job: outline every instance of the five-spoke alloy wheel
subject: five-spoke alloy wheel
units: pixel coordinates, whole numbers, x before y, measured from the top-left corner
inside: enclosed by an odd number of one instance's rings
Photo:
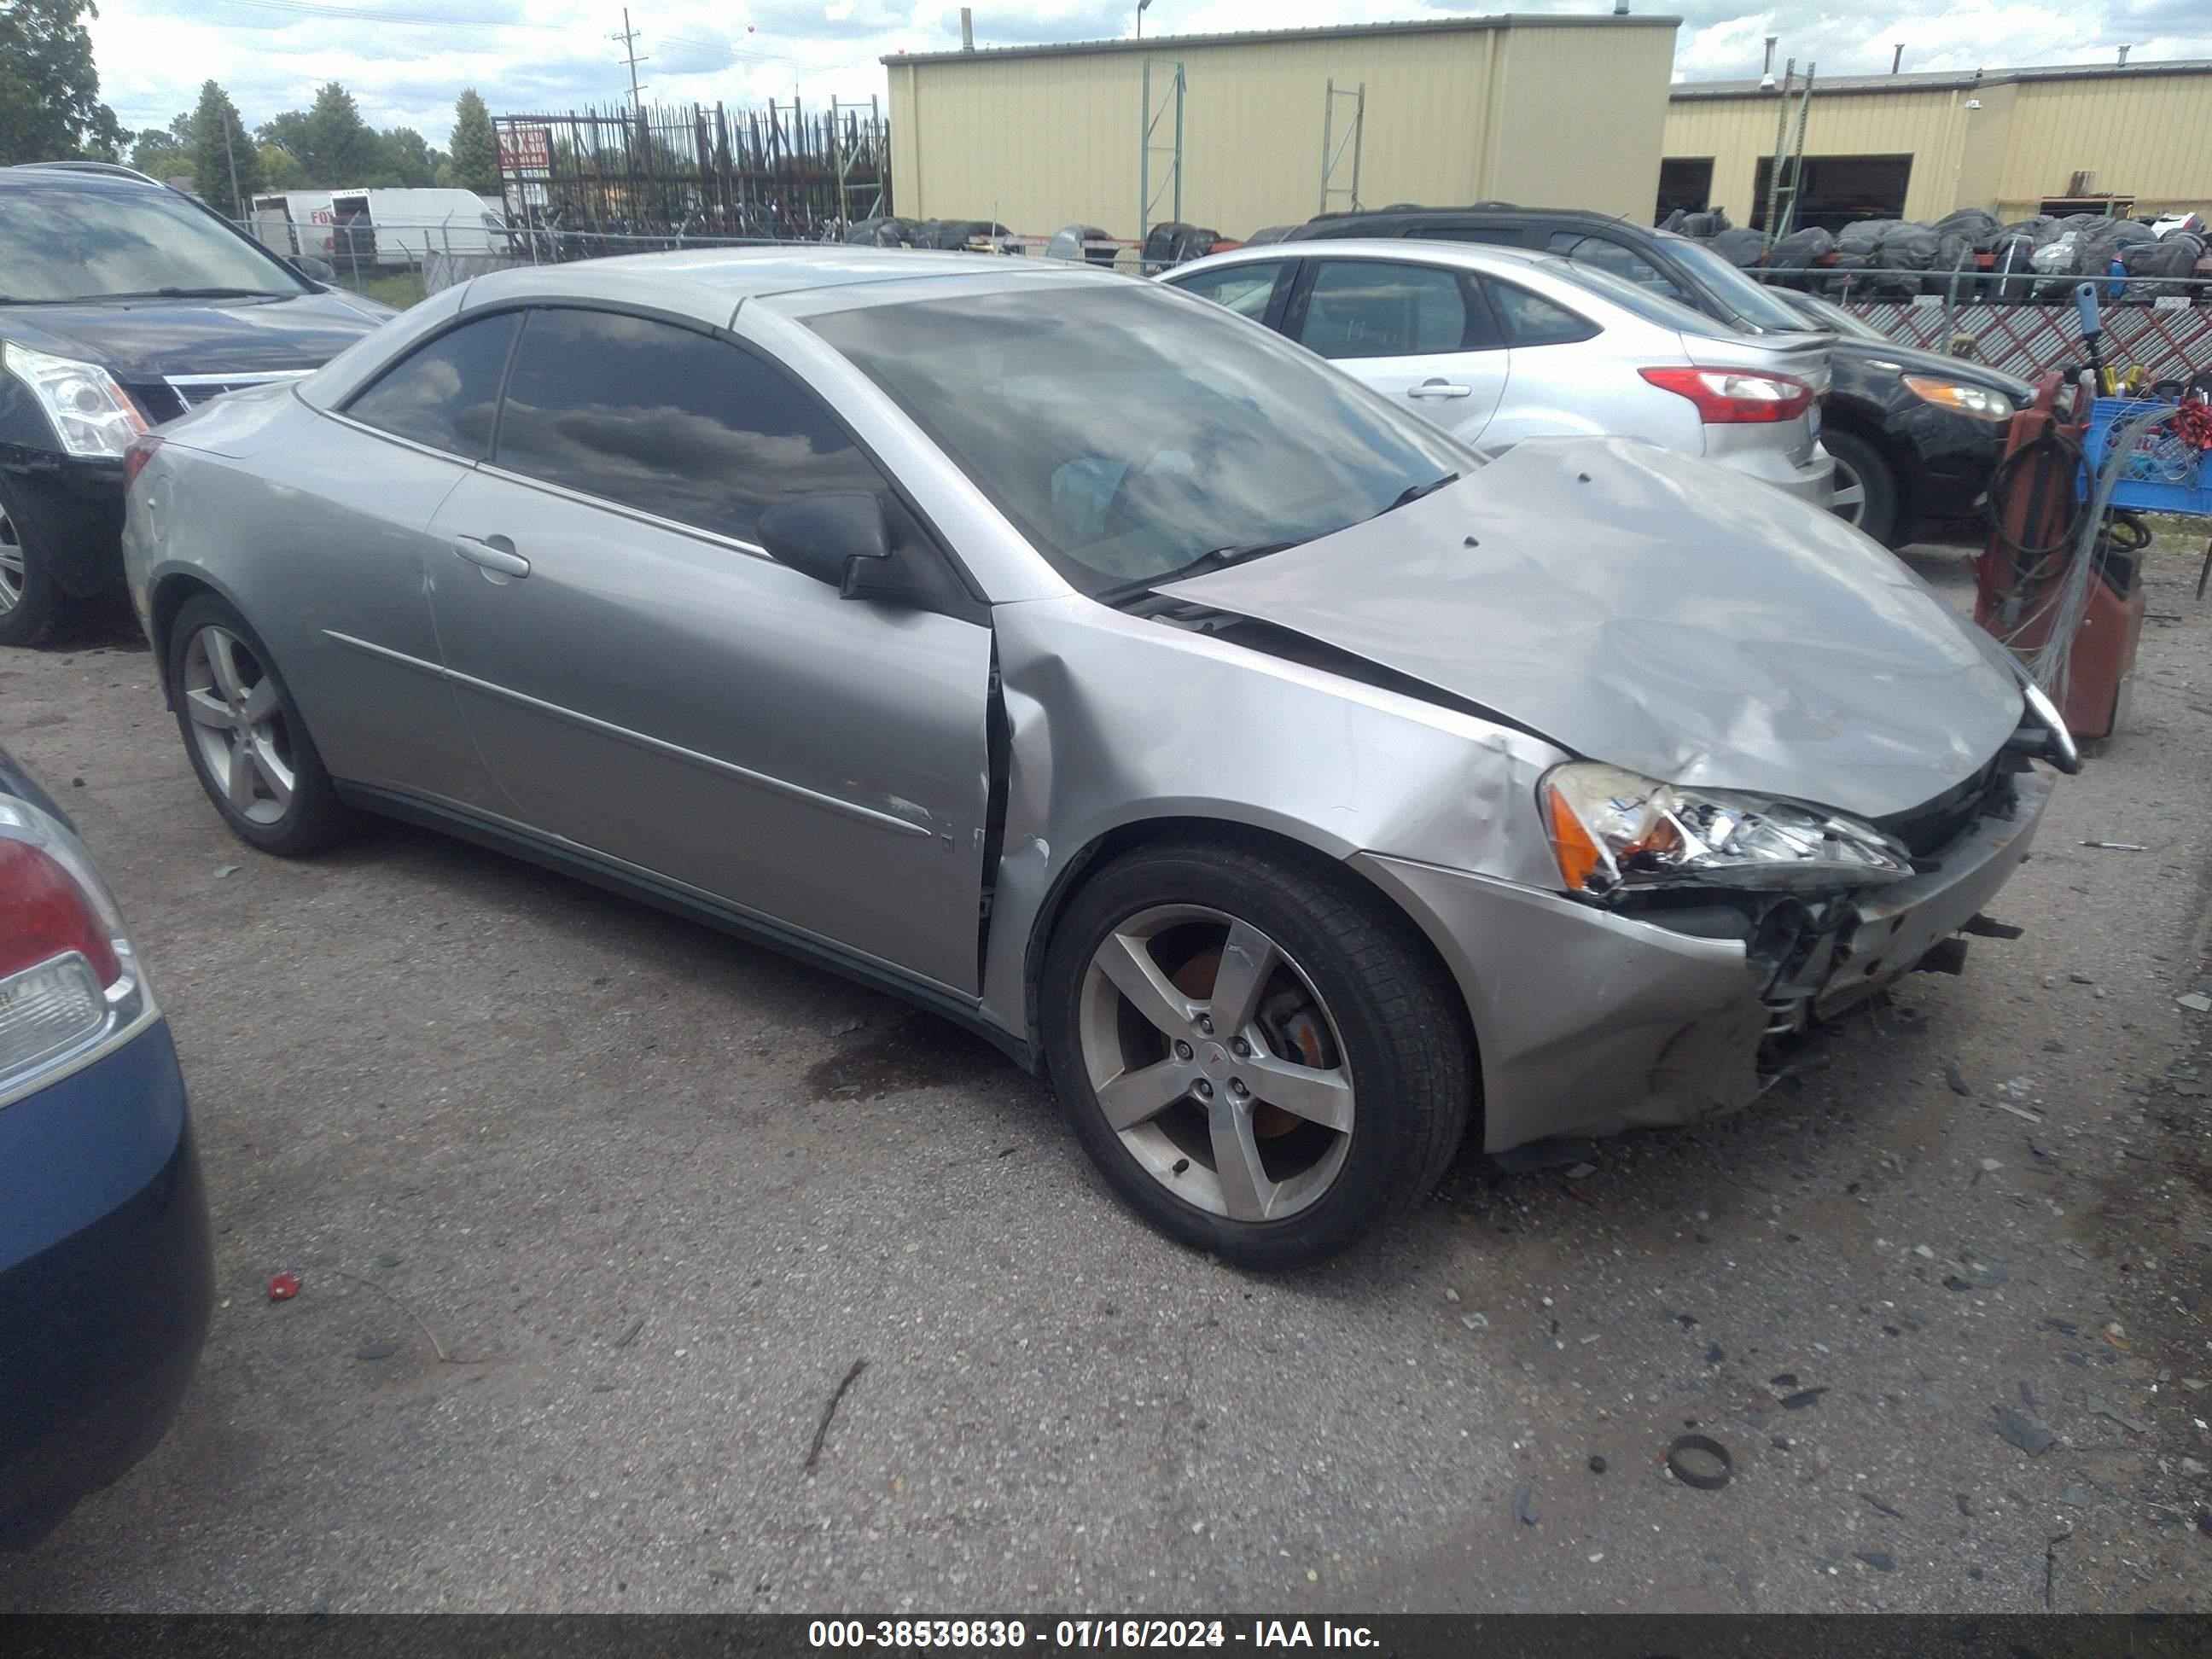
[[[166,636],[169,694],[190,759],[211,800],[237,835],[260,850],[283,855],[299,855],[326,844],[350,826],[352,815],[337,799],[300,714],[260,639],[228,605],[211,593],[201,593],[182,605]]]
[[[1297,849],[1198,843],[1146,846],[1105,863],[1068,900],[1046,952],[1040,989],[1042,1036],[1054,1083],[1090,1153],[1121,1197],[1170,1235],[1247,1267],[1286,1268],[1334,1255],[1426,1192],[1458,1144],[1476,1092],[1465,1006],[1425,942],[1396,908],[1328,860]]]

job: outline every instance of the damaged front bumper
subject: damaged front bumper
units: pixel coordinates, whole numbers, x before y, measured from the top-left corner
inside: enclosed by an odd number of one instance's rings
[[[1480,1050],[1484,1149],[1495,1152],[1543,1136],[1608,1134],[1632,1126],[1684,1125],[1742,1109],[1765,1087],[1760,1059],[1772,1040],[1843,1012],[1920,964],[1982,911],[2026,857],[2052,787],[2048,775],[2033,769],[2013,775],[1947,843],[1917,860],[1913,877],[1819,904],[1731,906],[1720,893],[1714,902],[1627,914],[1480,876],[1383,855],[1359,854],[1350,863],[1397,898],[1437,945],[1466,996]]]

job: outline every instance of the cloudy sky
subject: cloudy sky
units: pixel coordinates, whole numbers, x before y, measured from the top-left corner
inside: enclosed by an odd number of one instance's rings
[[[617,0],[104,0],[93,30],[103,94],[130,129],[161,125],[194,101],[200,82],[213,76],[229,90],[249,125],[307,102],[323,81],[343,80],[374,125],[412,125],[442,148],[457,89],[474,83],[496,113],[569,107],[628,97]],[[1708,80],[1757,74],[1764,35],[1779,34],[1781,55],[1816,61],[1823,75],[1882,72],[1901,41],[1907,70],[2111,61],[2122,43],[2133,46],[2132,60],[2212,56],[2212,4],[2204,0],[1791,0],[1758,9],[1753,0],[1631,0],[1635,10],[1681,15],[1676,77]],[[959,8],[927,0],[631,0],[647,99],[676,101],[862,99],[885,90],[881,55],[957,47]],[[1311,26],[1464,13],[1611,10],[1609,0],[1155,0],[1145,19],[1147,35]],[[1135,0],[980,0],[975,6],[979,46],[1119,37],[1133,33]]]

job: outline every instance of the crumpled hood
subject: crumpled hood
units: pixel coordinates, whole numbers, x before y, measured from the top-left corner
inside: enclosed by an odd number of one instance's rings
[[[2023,696],[2002,648],[1950,611],[1900,561],[1838,520],[1747,477],[1632,440],[1574,438],[1525,441],[1454,486],[1334,535],[1245,564],[1161,587],[1164,594],[1292,629],[1480,705],[1580,755],[1682,784],[1762,792],[1875,818],[1922,805],[1984,765],[2021,723]]]

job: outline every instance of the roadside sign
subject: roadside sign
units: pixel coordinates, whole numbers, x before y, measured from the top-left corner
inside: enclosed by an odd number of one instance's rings
[[[505,171],[549,170],[550,166],[550,140],[549,130],[544,127],[516,127],[501,129],[497,135],[499,166]]]

